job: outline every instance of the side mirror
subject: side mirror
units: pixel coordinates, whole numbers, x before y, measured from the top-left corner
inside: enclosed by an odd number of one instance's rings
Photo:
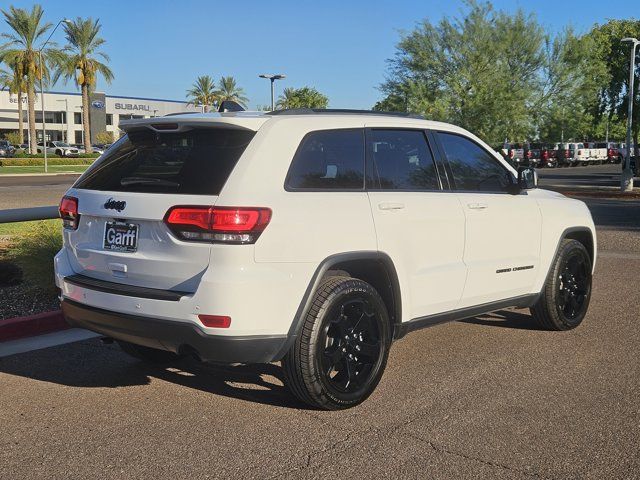
[[[535,168],[531,167],[521,167],[518,169],[518,173],[517,182],[518,186],[521,190],[525,190],[537,188],[538,184],[538,177]]]

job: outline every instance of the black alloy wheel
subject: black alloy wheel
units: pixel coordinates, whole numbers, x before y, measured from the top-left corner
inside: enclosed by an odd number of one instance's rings
[[[346,275],[332,276],[325,279],[317,289],[293,345],[282,361],[286,385],[297,398],[314,407],[329,410],[345,409],[357,405],[370,396],[378,384],[384,372],[392,336],[392,330],[386,305],[376,290],[368,282],[350,277]]]
[[[567,320],[574,320],[583,313],[591,286],[591,266],[588,258],[584,256],[580,250],[575,250],[562,262],[564,264],[557,283],[558,289],[558,308]]]
[[[538,300],[531,309],[531,313],[542,327],[549,330],[570,330],[580,325],[586,315],[590,300],[592,288],[592,262],[590,254],[582,243],[574,239],[562,239],[549,273]]]
[[[371,375],[383,352],[383,348],[380,337],[380,320],[376,315],[371,305],[365,298],[354,298],[343,302],[334,308],[330,318],[324,326],[318,345],[318,356],[325,382],[329,388],[342,393],[353,393],[371,381]]]

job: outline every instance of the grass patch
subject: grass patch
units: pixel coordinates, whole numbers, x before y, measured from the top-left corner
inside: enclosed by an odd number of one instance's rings
[[[44,173],[44,166],[4,166],[0,168],[0,175],[7,174],[30,174]],[[88,165],[48,165],[48,173],[83,173],[88,167]]]
[[[24,280],[27,285],[50,292],[54,291],[55,285],[54,281],[53,258],[60,249],[62,244],[61,224],[59,220],[46,220],[40,221],[5,224],[0,225],[0,259],[10,261],[22,268],[24,275]]]

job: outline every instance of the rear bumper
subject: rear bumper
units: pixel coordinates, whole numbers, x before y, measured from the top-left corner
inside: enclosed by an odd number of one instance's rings
[[[207,334],[192,323],[159,319],[113,312],[89,306],[67,299],[62,300],[62,311],[70,326],[84,328],[115,339],[149,347],[180,353],[195,353],[203,361],[228,364],[241,363],[247,364],[258,363],[267,363],[282,359],[287,342],[287,335],[259,336],[227,336]]]

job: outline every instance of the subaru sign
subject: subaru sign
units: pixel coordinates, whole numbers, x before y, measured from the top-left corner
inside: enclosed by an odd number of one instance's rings
[[[97,101],[93,101],[91,105],[95,108],[98,109],[102,109],[105,107],[105,103],[101,101],[95,100]]]

